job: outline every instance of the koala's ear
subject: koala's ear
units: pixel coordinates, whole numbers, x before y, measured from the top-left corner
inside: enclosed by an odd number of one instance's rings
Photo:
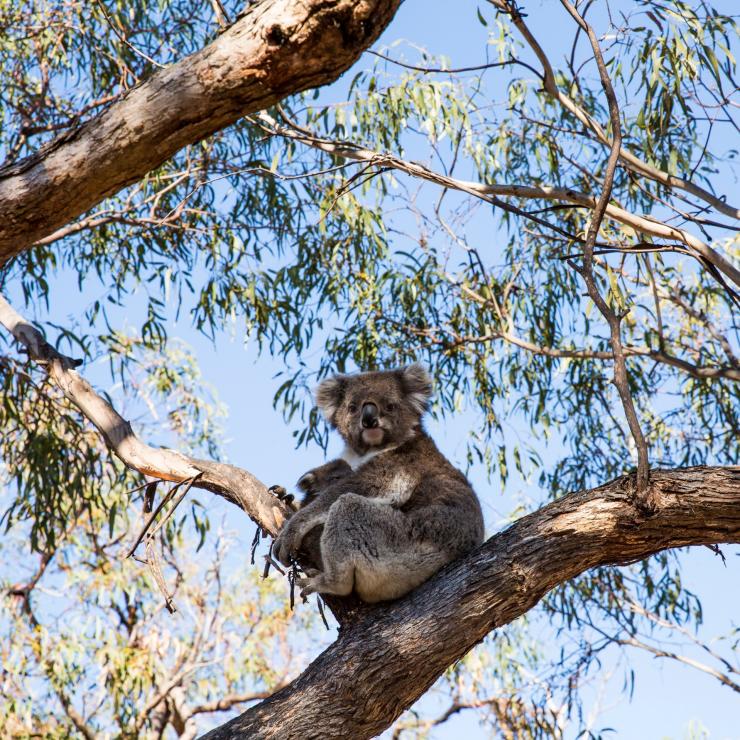
[[[431,377],[425,368],[419,364],[415,363],[404,368],[400,372],[401,382],[404,394],[408,397],[412,404],[421,415],[428,410],[430,398],[433,390]]]
[[[315,390],[315,394],[316,404],[328,422],[333,425],[335,415],[344,397],[346,382],[345,376],[336,376],[322,381]]]

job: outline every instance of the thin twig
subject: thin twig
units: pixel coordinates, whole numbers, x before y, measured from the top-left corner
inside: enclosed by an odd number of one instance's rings
[[[115,26],[104,5],[100,0],[96,1],[103,14],[108,25],[117,37],[136,54],[160,69],[164,69],[165,65],[158,62],[150,57],[131,43],[128,40]]]
[[[407,69],[424,73],[443,74],[454,74],[475,71],[481,71],[494,68],[512,65],[517,65],[524,66],[530,69],[533,69],[528,65],[513,58],[502,62],[495,62],[472,66],[456,68],[433,68],[417,66],[399,61],[373,50],[366,50],[366,53],[370,54],[396,65]]]
[[[156,508],[147,519],[135,542],[128,552],[125,557],[128,558],[132,556],[139,545],[146,535],[149,528],[156,517],[171,498],[180,486],[181,486],[187,481],[181,481],[175,484],[164,496]]]
[[[622,344],[620,327],[623,316],[618,315],[600,294],[594,274],[593,265],[594,246],[611,196],[615,173],[620,154],[622,140],[620,112],[616,96],[594,31],[568,0],[561,0],[562,4],[588,36],[593,50],[603,89],[607,98],[612,129],[612,141],[605,171],[603,188],[595,206],[585,241],[583,265],[580,271],[585,281],[588,293],[608,323],[610,330],[610,338],[614,359],[614,373],[613,382],[618,391],[629,427],[637,449],[637,484],[636,499],[639,506],[648,511],[654,510],[656,503],[653,499],[655,493],[649,488],[649,461],[647,444],[641,429],[630,390],[624,350]]]
[[[165,600],[165,606],[170,613],[174,613],[177,611],[167,587],[156,550],[155,551],[154,540],[151,536],[147,538],[145,546],[147,557],[147,564],[154,579]]]
[[[148,537],[153,537],[166,523],[171,517],[176,509],[185,497],[191,488],[193,484],[202,474],[202,472],[191,478],[187,483],[185,490],[180,493],[173,503],[173,504],[162,519],[157,523],[153,530],[149,533]]]

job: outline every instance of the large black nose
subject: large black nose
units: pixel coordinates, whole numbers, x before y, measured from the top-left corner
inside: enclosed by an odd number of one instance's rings
[[[362,411],[362,417],[361,419],[362,427],[368,429],[375,428],[379,425],[378,418],[378,407],[374,404],[369,402],[363,404]]]

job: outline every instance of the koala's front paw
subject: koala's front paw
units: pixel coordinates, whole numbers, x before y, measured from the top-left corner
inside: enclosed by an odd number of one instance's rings
[[[280,500],[287,504],[291,504],[294,499],[294,495],[288,493],[286,489],[282,486],[278,485],[273,485],[268,488],[269,493],[276,496]]]

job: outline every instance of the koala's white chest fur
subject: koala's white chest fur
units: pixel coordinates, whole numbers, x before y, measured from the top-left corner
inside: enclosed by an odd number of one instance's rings
[[[374,502],[399,507],[408,501],[418,483],[418,476],[406,470],[398,470],[389,474],[388,479],[383,482],[381,492],[371,498]],[[371,460],[396,448],[392,447],[382,450],[369,452],[362,456],[357,455],[352,449],[346,448],[341,457],[351,466],[354,471],[358,471]]]
[[[347,462],[350,467],[355,471],[374,458],[395,448],[396,447],[392,447],[381,450],[373,450],[363,455],[359,455],[350,448],[346,446],[340,457]]]

